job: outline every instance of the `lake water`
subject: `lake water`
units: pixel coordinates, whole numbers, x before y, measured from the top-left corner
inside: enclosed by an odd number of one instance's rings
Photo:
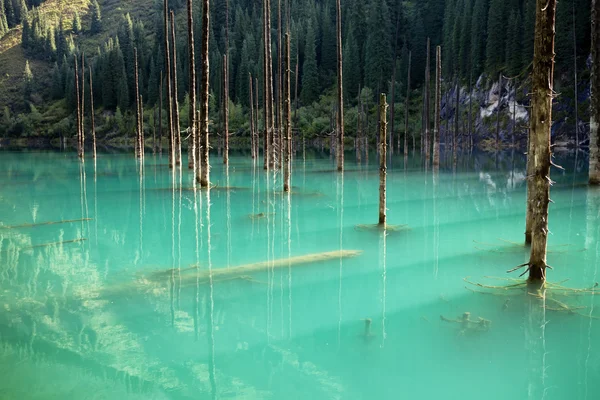
[[[600,399],[600,305],[594,292],[548,293],[545,302],[519,289],[486,289],[466,282],[503,286],[513,284],[521,271],[509,275],[505,271],[529,260],[523,241],[525,205],[525,157],[519,152],[492,154],[461,154],[456,168],[445,161],[437,175],[419,157],[394,156],[387,171],[388,224],[407,225],[386,233],[366,226],[378,222],[378,170],[376,154],[370,154],[369,165],[358,164],[348,152],[344,176],[335,172],[335,160],[323,151],[297,151],[293,162],[292,195],[282,194],[281,174],[268,175],[245,154],[232,154],[228,170],[216,154],[211,156],[213,190],[193,191],[193,179],[186,167],[182,174],[170,172],[166,158],[147,153],[143,170],[131,154],[102,154],[81,164],[73,152],[0,152],[0,399],[471,399]],[[554,160],[567,171],[554,170],[550,215],[549,280],[571,288],[591,288],[600,278],[600,191],[586,188],[587,154],[558,154]],[[327,252],[330,260],[316,262],[295,257]],[[442,319],[458,320],[468,311],[471,323],[449,322]]]

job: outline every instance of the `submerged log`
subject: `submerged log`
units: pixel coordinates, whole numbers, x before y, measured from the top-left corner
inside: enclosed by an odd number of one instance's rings
[[[24,224],[7,226],[0,226],[0,229],[6,229],[27,228],[40,226],[47,225],[70,223],[88,221],[94,220],[91,218],[84,218],[82,219],[76,219],[56,221],[43,222],[39,223]]]

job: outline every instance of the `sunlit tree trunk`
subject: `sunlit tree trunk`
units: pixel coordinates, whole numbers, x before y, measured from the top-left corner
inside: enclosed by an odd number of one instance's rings
[[[89,69],[89,73],[90,95],[90,101],[91,123],[92,140],[93,148],[92,152],[94,160],[96,157],[96,143],[95,124],[94,107],[93,90],[93,86],[92,69],[90,65]]]
[[[81,115],[80,120],[81,128],[80,130],[81,134],[80,138],[81,142],[79,158],[83,158],[85,149],[84,147],[85,143],[85,115],[84,111],[85,97],[85,57],[82,51],[81,60],[81,95],[80,100],[81,98],[80,115]]]
[[[196,162],[199,162],[196,157],[197,136],[196,105],[196,89],[195,56],[194,26],[193,15],[193,0],[187,0],[188,43],[189,73],[189,121],[190,137],[188,147],[188,169],[194,169]]]
[[[168,122],[169,144],[169,167],[172,168],[175,162],[175,149],[174,140],[173,117],[172,86],[171,88],[171,67],[169,43],[169,32],[168,25],[169,27],[168,10],[168,0],[164,0],[163,7],[163,20],[164,36],[166,79],[166,89],[167,91],[166,96],[167,102]]]
[[[593,185],[600,185],[600,133],[598,127],[600,120],[600,0],[592,0],[591,5],[591,36],[592,34],[591,45],[592,60],[591,67],[591,91],[590,114],[590,151],[589,182]]]
[[[290,156],[291,148],[291,132],[292,128],[291,123],[291,76],[290,53],[290,37],[289,33],[285,33],[285,68],[284,91],[284,97],[285,105],[284,109],[285,119],[285,140],[283,144],[284,158],[284,192],[290,192],[290,163],[291,154]]]
[[[75,54],[74,58],[75,80],[76,102],[76,113],[77,135],[77,146],[78,156],[81,157],[82,152],[81,145],[82,147],[81,134],[81,108],[79,84],[79,72],[77,58]]]
[[[382,93],[380,96],[379,117],[380,121],[379,138],[380,165],[379,170],[380,174],[379,197],[379,225],[384,226],[386,225],[386,175],[387,169],[386,165],[387,151],[386,137],[387,133],[387,107],[386,96]]]
[[[135,91],[136,117],[136,141],[135,145],[136,149],[136,156],[140,159],[142,155],[141,142],[141,109],[139,87],[138,59],[137,48],[134,48],[134,69]]]
[[[202,53],[201,94],[201,109],[200,132],[202,139],[201,148],[202,146],[201,163],[201,176],[200,181],[201,187],[209,187],[209,118],[209,30],[210,0],[203,0],[202,35],[202,45],[201,49]]]
[[[430,37],[427,40],[427,51],[425,71],[424,105],[424,136],[423,143],[425,150],[425,159],[429,161],[430,155],[430,134],[429,130],[430,126]]]
[[[434,118],[433,141],[433,166],[437,168],[440,164],[440,125],[441,121],[440,117],[441,113],[441,47],[437,45],[436,50],[436,80],[435,93]]]
[[[337,91],[337,100],[338,104],[337,117],[337,122],[338,144],[336,153],[337,157],[337,171],[343,171],[344,167],[344,118],[343,95],[343,70],[342,47],[342,24],[341,0],[336,0],[337,30],[337,76],[338,80]]]
[[[180,117],[178,100],[177,55],[175,29],[175,19],[173,11],[171,11],[171,41],[173,45],[172,48],[172,85],[173,89],[172,92],[173,100],[172,98],[174,121],[175,155],[176,164],[177,166],[181,165],[181,146]]]
[[[223,95],[223,126],[224,142],[223,163],[228,165],[229,145],[229,98],[228,93],[229,89],[228,72],[228,56],[224,54],[223,59],[223,86],[224,90]]]
[[[404,139],[404,156],[408,155],[408,144],[409,122],[409,104],[410,94],[411,72],[411,53],[409,50],[408,60],[407,83],[407,91],[405,105],[405,116]]]
[[[550,139],[552,120],[552,108],[554,69],[554,49],[556,0],[537,0],[533,70],[532,77],[532,94],[531,99],[532,109],[530,123],[530,138],[531,146],[535,149],[532,168],[533,174],[529,178],[530,191],[527,201],[533,204],[532,244],[529,265],[529,282],[544,282],[546,274],[546,250],[548,231],[548,213],[550,185],[550,170],[551,162]]]

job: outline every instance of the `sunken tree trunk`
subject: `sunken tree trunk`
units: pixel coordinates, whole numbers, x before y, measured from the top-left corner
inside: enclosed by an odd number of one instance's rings
[[[593,185],[600,185],[600,151],[599,147],[600,141],[600,133],[598,127],[600,120],[600,0],[592,0],[591,21],[591,52],[592,56],[591,73],[590,134],[590,153],[589,176],[589,183]]]
[[[229,98],[228,93],[229,89],[228,74],[228,56],[225,54],[223,57],[223,86],[224,90],[223,95],[223,128],[224,140],[223,163],[228,165],[229,141]]]
[[[201,187],[209,187],[209,95],[209,28],[210,0],[203,0],[202,35],[201,51],[202,57],[201,90],[201,118],[200,122],[201,148],[201,162],[199,163],[201,169],[200,180]]]
[[[548,231],[548,213],[550,185],[550,172],[551,160],[550,139],[552,120],[552,109],[554,70],[554,49],[556,0],[537,0],[534,54],[532,78],[532,92],[531,101],[532,107],[530,123],[530,138],[531,146],[535,149],[532,161],[532,168],[533,174],[529,178],[530,191],[528,195],[528,202],[534,205],[532,219],[532,244],[529,265],[529,282],[545,282],[546,258],[546,250]]]
[[[96,156],[96,141],[95,128],[94,105],[93,86],[92,69],[90,65],[89,69],[89,73],[90,95],[90,102],[91,124],[92,139],[93,149],[93,157],[95,160]]]
[[[284,92],[284,98],[285,104],[284,108],[285,120],[285,137],[283,145],[284,157],[284,192],[290,192],[290,177],[291,129],[291,77],[290,54],[290,37],[289,33],[285,33],[285,67]]]
[[[428,160],[430,159],[430,140],[429,136],[430,120],[430,40],[428,37],[427,42],[427,50],[425,72],[424,102],[424,139],[423,143],[425,150],[425,159]]]
[[[178,100],[177,66],[177,55],[175,29],[175,18],[172,10],[170,15],[171,19],[171,41],[173,45],[172,48],[172,92],[173,100],[172,98],[174,121],[175,157],[176,155],[175,165],[177,166],[181,165],[181,143],[180,122],[180,118]]]
[[[379,189],[379,225],[384,226],[386,225],[386,174],[387,166],[386,168],[387,148],[386,140],[387,130],[387,107],[386,96],[382,93],[380,96],[379,116],[380,122],[379,142],[380,164],[379,170],[380,174]]]
[[[409,50],[408,60],[407,83],[407,89],[405,109],[405,116],[404,139],[404,155],[407,156],[408,154],[408,143],[409,111],[410,90],[411,76],[411,53]]]
[[[344,165],[344,118],[343,95],[343,69],[342,46],[342,39],[341,0],[336,1],[337,43],[337,75],[338,80],[337,91],[337,100],[338,104],[337,117],[338,145],[336,150],[337,162],[337,171],[343,171]]]
[[[166,95],[167,103],[168,121],[169,143],[169,167],[172,168],[175,162],[175,147],[174,140],[173,115],[172,89],[171,80],[171,62],[169,45],[168,12],[168,0],[164,0],[163,8],[164,38],[165,55],[166,65],[165,64],[166,72],[166,87],[167,91]]]
[[[75,81],[76,101],[76,113],[77,135],[77,145],[78,155],[81,159],[82,155],[82,148],[81,134],[82,136],[81,127],[81,104],[80,100],[79,79],[79,72],[78,67],[77,56],[74,56]]]
[[[440,165],[440,125],[441,121],[440,117],[441,113],[441,47],[437,45],[436,50],[436,80],[435,93],[434,118],[433,141],[433,166],[436,167]]]
[[[187,0],[188,43],[189,73],[189,121],[190,137],[188,147],[188,169],[194,169],[197,161],[196,155],[197,137],[196,104],[196,94],[195,51],[194,32],[193,9],[193,4],[192,0]]]

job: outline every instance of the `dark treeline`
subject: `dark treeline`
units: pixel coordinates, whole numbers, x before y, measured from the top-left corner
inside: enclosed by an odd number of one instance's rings
[[[430,37],[432,50],[438,45],[442,46],[443,75],[445,82],[477,80],[482,73],[497,79],[498,73],[513,76],[529,71],[533,54],[535,0],[431,0],[409,1],[379,0],[348,0],[342,2],[344,77],[344,102],[350,105],[358,104],[358,90],[362,88],[361,102],[375,107],[378,92],[391,92],[392,73],[396,71],[395,97],[389,103],[400,103],[405,97],[409,51],[412,57],[410,89],[419,94],[425,79],[426,43]],[[133,48],[138,48],[140,93],[148,111],[158,104],[161,71],[165,71],[162,2],[154,2],[155,12],[143,20],[134,20],[128,15],[121,15],[116,32],[108,32],[110,38],[90,52],[89,42],[103,31],[103,1],[93,1],[84,25],[76,14],[68,29],[62,20],[55,26],[47,21],[37,7],[40,1],[0,0],[0,34],[22,21],[22,45],[28,57],[54,62],[51,84],[36,87],[51,86],[49,96],[56,100],[65,98],[68,113],[75,110],[73,55],[80,52],[79,38],[85,36],[87,64],[92,66],[94,77],[94,103],[97,109],[116,111],[121,115],[134,113],[135,96]],[[336,81],[336,0],[282,0],[282,19],[289,15],[291,35],[290,60],[293,72],[298,63],[299,107],[311,108],[300,115],[296,125],[309,133],[322,133],[329,129]],[[211,7],[210,66],[211,120],[216,121],[223,103],[222,83],[223,55],[229,48],[229,97],[231,104],[232,129],[250,129],[242,114],[249,112],[250,90],[248,76],[262,77],[262,53],[261,2],[253,0],[230,0],[227,14],[224,0],[213,0]],[[558,5],[556,46],[557,60],[556,79],[572,79],[574,54],[580,70],[586,70],[589,53],[590,19],[589,0],[564,0]],[[175,0],[169,4],[178,19],[177,54],[178,95],[182,108],[182,127],[187,127],[189,80],[185,1]],[[281,63],[277,58],[277,12],[272,12],[273,63]],[[201,34],[201,2],[194,2],[195,37]],[[201,51],[196,47],[196,67],[200,69]],[[356,124],[351,115],[347,122],[351,134]],[[131,131],[132,127],[120,126],[120,130]],[[405,118],[398,111],[398,121]]]

